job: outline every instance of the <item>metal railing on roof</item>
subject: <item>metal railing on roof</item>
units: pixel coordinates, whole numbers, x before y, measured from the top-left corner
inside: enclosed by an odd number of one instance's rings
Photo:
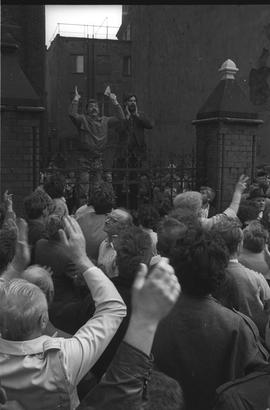
[[[49,43],[51,43],[58,33],[60,36],[67,37],[91,38],[104,39],[117,39],[116,35],[119,29],[119,27],[105,25],[106,20],[100,25],[88,25],[82,24],[62,23],[58,23],[55,31]]]

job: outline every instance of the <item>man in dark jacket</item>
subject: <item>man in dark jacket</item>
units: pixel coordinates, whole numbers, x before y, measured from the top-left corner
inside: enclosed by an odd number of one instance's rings
[[[120,136],[120,147],[122,150],[122,154],[119,150],[119,167],[140,168],[146,160],[146,152],[145,129],[152,129],[154,125],[153,121],[148,118],[144,113],[138,110],[137,102],[137,95],[130,93],[125,96],[124,101],[124,107],[125,119],[122,125],[122,130]],[[129,186],[131,207],[136,209],[137,203],[137,193],[138,189],[136,184],[132,184]],[[138,179],[138,172],[132,172],[129,176],[130,181]]]

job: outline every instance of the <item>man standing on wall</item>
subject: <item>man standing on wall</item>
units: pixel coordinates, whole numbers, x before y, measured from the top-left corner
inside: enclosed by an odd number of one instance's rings
[[[144,113],[138,110],[137,102],[137,98],[135,94],[130,93],[125,96],[124,101],[124,108],[125,118],[121,135],[123,140],[122,148],[125,146],[125,152],[123,152],[120,166],[124,166],[128,168],[141,168],[146,162],[147,157],[146,154],[145,129],[152,129],[154,125],[153,121],[148,118]],[[137,194],[138,188],[137,184],[132,184],[129,186],[130,194],[130,204],[127,204],[128,207],[136,208],[137,204]],[[137,171],[129,174],[129,179],[137,180],[139,177]]]
[[[80,180],[80,186],[86,199],[89,191],[89,172],[91,173],[93,178],[95,181],[101,179],[102,170],[102,155],[107,143],[108,135],[108,128],[113,124],[125,118],[122,108],[118,102],[115,94],[111,93],[110,92],[109,97],[113,105],[115,112],[115,116],[108,117],[98,115],[100,114],[97,100],[91,99],[86,103],[86,114],[78,114],[78,105],[81,97],[76,86],[75,89],[75,94],[69,110],[69,116],[79,130],[79,136],[73,156],[76,162],[76,168],[79,168]]]

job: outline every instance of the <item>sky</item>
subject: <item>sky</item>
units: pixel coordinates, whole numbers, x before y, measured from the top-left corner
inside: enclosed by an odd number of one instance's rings
[[[74,32],[78,33],[78,36],[86,30],[81,26],[64,26],[63,23],[83,25],[91,25],[99,26],[94,29],[95,36],[106,36],[106,30],[104,27],[109,26],[120,28],[122,18],[122,5],[45,5],[46,15],[46,44],[48,48],[57,28],[57,24],[60,23],[60,35],[72,36]],[[109,30],[109,37],[114,35],[117,30]],[[93,30],[89,29],[90,38],[91,36],[92,38]],[[98,27],[103,25],[103,29]]]

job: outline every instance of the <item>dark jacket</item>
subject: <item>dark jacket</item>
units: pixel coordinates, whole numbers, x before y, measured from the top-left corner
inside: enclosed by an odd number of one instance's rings
[[[122,321],[120,325],[112,339],[104,351],[101,356],[91,370],[98,380],[102,377],[111,363],[124,337],[128,327],[130,319],[131,311],[131,284],[125,282],[125,278],[119,276],[112,279],[112,281],[120,294],[125,303],[127,307],[127,315]]]
[[[255,370],[258,366],[267,364],[268,354],[259,341],[258,330],[250,319],[226,308],[221,305],[212,297],[194,298],[182,293],[175,306],[169,314],[159,325],[153,342],[153,354],[158,368],[165,373],[179,382],[183,390],[187,407],[187,410],[208,410],[212,408],[217,387],[226,382],[238,377],[242,377],[248,372]]]
[[[94,388],[89,393],[83,400],[77,410],[140,410],[142,406],[143,400],[146,395],[146,387],[149,380],[153,364],[153,359],[137,349],[126,343],[122,342],[107,372],[99,384]]]
[[[129,155],[133,155],[140,158],[141,156],[145,155],[146,149],[145,135],[144,130],[147,129],[152,129],[154,125],[152,121],[142,112],[139,112],[139,117],[131,115],[129,119],[125,119],[123,122],[123,126],[121,135],[123,140],[123,145],[127,145],[128,149]]]
[[[256,372],[250,374],[244,377],[220,386],[217,390],[217,396],[214,410],[266,410],[270,403],[270,364],[264,371]]]

